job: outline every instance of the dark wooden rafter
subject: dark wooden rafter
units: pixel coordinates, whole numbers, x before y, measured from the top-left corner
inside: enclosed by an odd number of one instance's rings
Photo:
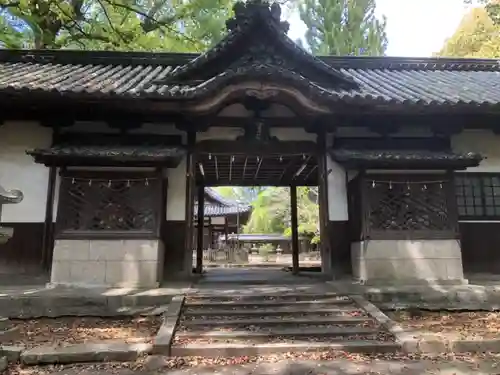
[[[280,177],[280,181],[284,181],[283,180],[286,174],[289,169],[290,168],[294,165],[295,161],[293,159],[291,160],[290,160],[288,164],[284,168]]]
[[[242,179],[245,180],[246,176],[246,170],[248,161],[248,157],[246,156],[245,155],[244,167],[243,165]]]
[[[232,169],[234,160],[234,156],[231,156],[230,161],[229,177],[229,181],[231,181],[232,175]]]
[[[310,180],[309,179],[311,175],[312,174],[317,172],[318,165],[316,165],[318,164],[314,165],[305,177],[304,179],[306,180]]]
[[[216,179],[219,180],[218,162],[217,157],[218,156],[214,156],[215,169]]]
[[[295,181],[300,175],[302,173],[303,173],[312,157],[311,155],[305,156],[307,155],[302,155],[303,162],[293,175],[292,179]]]
[[[264,161],[264,157],[261,157],[257,156],[258,162],[257,168],[256,168],[254,176],[254,180],[256,180],[258,176],[260,170],[263,162]]]
[[[292,184],[299,185],[314,186],[317,182],[317,168],[315,155],[305,154],[292,154],[278,155],[270,154],[264,155],[228,154],[215,154],[197,153],[198,164],[203,166],[204,173],[200,172],[201,168],[197,168],[197,183],[209,186],[223,186],[224,184],[246,186],[289,186]]]

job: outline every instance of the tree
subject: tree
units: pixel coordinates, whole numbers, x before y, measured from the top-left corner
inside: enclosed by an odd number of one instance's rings
[[[290,198],[288,189],[281,187],[269,187],[259,193],[257,197],[252,204],[252,211],[249,219],[243,230],[246,233],[283,233],[286,228],[286,220],[288,215]]]
[[[266,190],[266,187],[237,187],[225,186],[223,187],[216,187],[215,190],[222,196],[226,198],[239,201],[245,204],[251,204],[258,196],[260,192]]]
[[[289,236],[291,235],[291,219],[290,192],[288,188],[280,187],[270,187],[260,192],[258,196],[252,204],[252,212],[249,220],[247,224],[244,228],[244,233],[282,233]],[[318,195],[317,188],[298,187],[297,192],[298,230],[300,234],[308,236],[316,243],[319,238],[319,216]]]
[[[500,57],[500,25],[495,23],[491,15],[494,10],[492,7],[489,11],[487,7],[478,7],[472,9],[462,20],[454,34],[446,41],[442,49],[435,55],[445,57],[491,58],[496,58]]]
[[[384,54],[387,46],[387,37],[385,32],[386,24],[385,18],[379,20],[375,15],[375,0],[299,0],[298,5],[300,17],[307,27],[306,40],[313,54],[318,55],[368,55],[375,56]]]
[[[0,0],[0,45],[6,48],[20,48],[54,49],[67,48],[114,50],[131,50],[195,52],[204,50],[208,46],[217,42],[223,34],[225,23],[231,12],[233,0],[195,0],[191,1],[169,0]]]

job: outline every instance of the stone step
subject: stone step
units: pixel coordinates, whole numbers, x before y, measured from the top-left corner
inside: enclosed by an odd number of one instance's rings
[[[197,308],[193,310],[184,310],[184,316],[264,316],[295,315],[304,315],[309,313],[314,314],[327,314],[338,315],[356,313],[360,315],[365,315],[362,310],[355,308],[313,308],[308,309],[303,307],[301,308],[290,308],[279,307],[272,309],[262,309],[258,308],[250,309],[215,309]]]
[[[275,328],[265,331],[251,331],[247,330],[231,331],[190,331],[178,332],[176,336],[181,339],[186,338],[219,339],[229,340],[232,339],[244,339],[249,340],[261,338],[267,338],[278,337],[282,338],[291,337],[320,337],[335,336],[342,337],[356,335],[370,335],[378,333],[379,329],[363,327],[330,328],[324,327],[322,328],[306,328],[302,329],[292,328]]]
[[[344,325],[362,325],[374,321],[370,318],[364,317],[345,317],[341,316],[335,317],[320,317],[301,318],[285,319],[278,318],[262,319],[245,319],[223,320],[206,320],[202,319],[196,320],[187,320],[182,322],[183,326],[187,327],[208,326],[206,327],[219,326],[229,327],[248,326],[274,326],[297,325],[311,324],[312,325],[329,325],[333,324]]]
[[[249,301],[214,301],[192,302],[188,302],[186,303],[188,307],[221,307],[228,306],[235,307],[242,306],[240,307],[253,306],[260,306],[264,307],[269,306],[280,306],[301,305],[308,306],[333,305],[342,305],[353,304],[353,301],[349,299],[324,299],[322,300],[314,300],[310,301],[304,300],[287,300],[271,300]]]
[[[260,300],[312,300],[328,298],[349,299],[347,296],[335,292],[315,293],[288,292],[278,293],[255,293],[245,294],[244,289],[241,294],[212,294],[208,293],[196,294],[192,294],[186,298],[188,303],[190,299],[193,300],[226,301],[237,301]]]
[[[211,343],[173,345],[171,349],[171,356],[183,357],[190,356],[219,357],[254,356],[277,353],[291,352],[330,351],[343,351],[355,353],[392,353],[400,350],[400,345],[394,342],[360,340],[356,341],[350,341],[328,342],[329,343],[315,342],[266,343],[260,344],[239,344],[223,343],[209,344]]]

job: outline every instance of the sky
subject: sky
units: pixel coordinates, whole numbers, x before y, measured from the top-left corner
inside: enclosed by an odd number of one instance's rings
[[[385,15],[387,19],[387,25],[388,47],[386,53],[389,56],[414,57],[430,57],[433,52],[438,52],[444,43],[454,32],[467,10],[463,0],[377,0],[377,16]],[[306,29],[297,14],[293,14],[288,18],[291,25],[289,35],[294,40],[303,37]]]

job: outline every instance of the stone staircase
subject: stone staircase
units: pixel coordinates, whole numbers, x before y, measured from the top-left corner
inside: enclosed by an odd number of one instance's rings
[[[171,356],[198,356],[215,357],[250,356],[289,352],[324,351],[340,351],[371,353],[376,352],[394,352],[399,350],[399,345],[394,342],[394,337],[382,328],[349,298],[335,293],[311,293],[297,292],[277,294],[257,294],[223,295],[215,293],[187,295],[171,348]]]

